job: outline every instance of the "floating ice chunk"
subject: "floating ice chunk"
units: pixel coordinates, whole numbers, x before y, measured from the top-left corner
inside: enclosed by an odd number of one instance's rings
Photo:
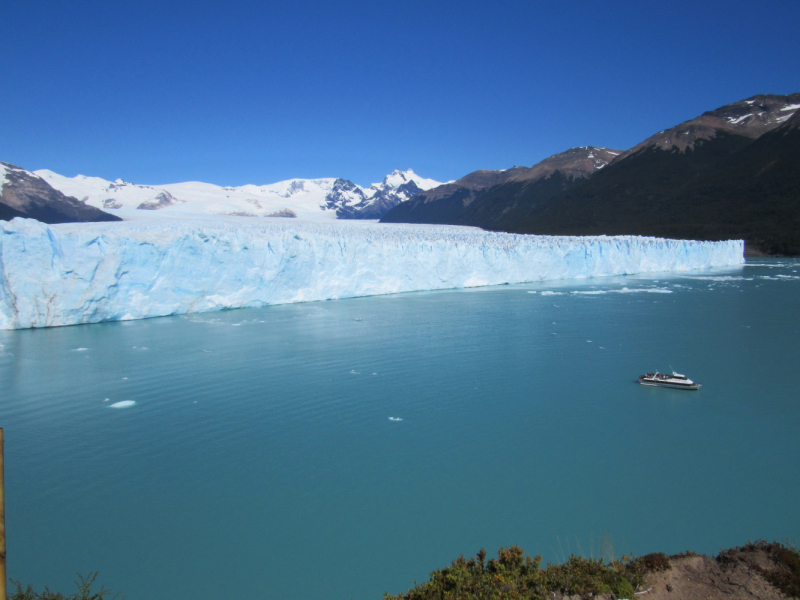
[[[673,291],[665,288],[632,288],[623,287],[622,289],[610,290],[579,291],[573,291],[572,294],[585,295],[602,295],[610,293],[618,293],[622,294],[635,293],[655,293],[666,294],[673,293]]]
[[[542,291],[541,294],[543,296],[551,296],[564,295],[564,292],[548,291]]]
[[[136,401],[130,400],[120,401],[109,405],[109,408],[113,408],[118,409],[128,408],[136,405]]]
[[[88,348],[82,347],[78,348],[76,348],[71,351],[75,352],[81,352],[88,351]]]
[[[403,420],[402,418],[394,417],[389,417],[388,420],[398,422]]]
[[[536,291],[529,291],[526,293],[531,294],[535,294],[538,292]]]
[[[701,281],[725,282],[738,281],[751,281],[754,279],[742,276],[684,276],[685,279],[689,279]]]
[[[743,265],[744,267],[757,268],[775,268],[788,267],[792,266],[791,264],[779,263],[774,264],[747,264]]]

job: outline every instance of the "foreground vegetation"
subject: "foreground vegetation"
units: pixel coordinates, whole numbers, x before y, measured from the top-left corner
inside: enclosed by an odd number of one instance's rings
[[[647,574],[668,570],[673,559],[697,556],[691,552],[671,556],[661,553],[655,553],[635,558],[624,557],[608,562],[598,559],[571,556],[566,562],[541,568],[541,556],[529,557],[517,546],[500,549],[497,559],[486,560],[486,552],[482,550],[473,558],[458,557],[449,567],[433,571],[430,580],[394,597],[386,592],[384,600],[543,600],[554,593],[570,596],[588,597],[611,593],[616,598],[634,598],[637,591],[643,588]],[[769,556],[775,569],[756,568],[768,582],[790,597],[800,597],[800,552],[777,543],[768,543],[764,541],[721,552],[717,560],[724,568],[726,561],[734,562],[741,553],[761,552]]]
[[[672,561],[697,557],[696,553],[688,552],[670,556],[660,553],[609,561],[573,556],[561,564],[549,564],[542,569],[540,556],[529,557],[517,546],[499,549],[497,558],[488,559],[482,548],[474,558],[458,557],[450,566],[431,573],[430,580],[396,596],[386,593],[383,600],[544,600],[557,594],[587,598],[605,594],[618,599],[633,599],[643,592],[647,577],[652,574],[669,571],[673,566]],[[747,567],[746,577],[749,582],[755,570],[766,582],[762,586],[773,586],[788,598],[800,598],[800,553],[797,548],[774,542],[757,541],[721,552],[715,559],[698,557],[714,564],[724,572],[731,572],[744,563]],[[44,592],[36,593],[30,585],[26,588],[12,581],[18,590],[8,595],[9,600],[105,600],[111,592],[102,587],[96,592],[91,591],[97,579],[97,572],[76,581],[77,593],[68,596],[45,588]],[[673,592],[672,587],[667,584],[667,592]],[[119,599],[118,594],[107,600]],[[742,585],[728,581],[728,585]],[[666,574],[675,576],[675,570]],[[685,570],[680,579],[685,579]]]
[[[111,592],[102,587],[96,592],[91,591],[96,581],[98,573],[94,572],[85,577],[78,575],[79,579],[76,583],[77,590],[75,594],[67,596],[59,592],[51,592],[47,587],[42,593],[36,593],[30,585],[23,589],[19,582],[12,581],[18,590],[8,595],[8,600],[104,600]],[[111,600],[119,598],[117,593]]]

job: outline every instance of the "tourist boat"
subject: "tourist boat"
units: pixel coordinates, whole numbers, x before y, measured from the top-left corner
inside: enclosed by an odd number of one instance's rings
[[[684,375],[676,373],[673,370],[672,374],[662,374],[657,372],[639,376],[639,383],[643,385],[651,386],[675,388],[675,389],[698,390],[702,384],[693,382]]]

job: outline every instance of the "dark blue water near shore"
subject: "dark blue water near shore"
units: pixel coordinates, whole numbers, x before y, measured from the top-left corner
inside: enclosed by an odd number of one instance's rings
[[[618,278],[413,294],[283,306],[143,321],[0,333],[0,426],[5,428],[9,576],[24,582],[68,589],[76,572],[100,571],[100,580],[130,600],[238,598],[313,599],[381,598],[383,591],[400,592],[458,555],[514,544],[555,561],[572,552],[598,555],[613,545],[618,553],[693,550],[708,553],[755,538],[800,540],[800,385],[796,377],[800,346],[800,261],[753,261],[743,268],[677,275]],[[704,384],[698,393],[637,386],[637,374],[671,366]]]

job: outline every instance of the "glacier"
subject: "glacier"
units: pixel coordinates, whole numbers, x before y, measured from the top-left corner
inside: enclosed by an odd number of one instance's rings
[[[653,272],[675,272],[742,264],[744,245],[740,240],[716,242],[683,241],[631,236],[559,237],[506,234],[468,228],[416,225],[386,225],[367,222],[298,222],[274,219],[254,221],[233,219],[138,221],[47,225],[31,219],[0,220],[0,329],[31,328],[134,319],[247,307],[417,291]]]

